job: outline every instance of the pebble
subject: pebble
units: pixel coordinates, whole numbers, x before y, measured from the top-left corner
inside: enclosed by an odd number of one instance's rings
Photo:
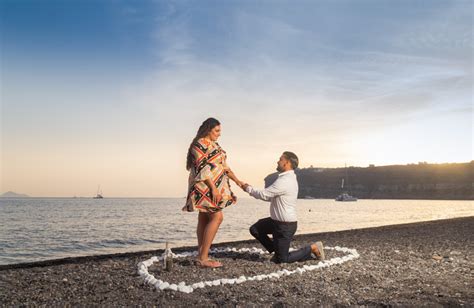
[[[432,258],[433,259],[437,261],[439,261],[443,259],[444,258],[438,255],[433,255]]]
[[[178,290],[178,286],[176,284],[172,284],[167,287],[171,290],[176,291]]]

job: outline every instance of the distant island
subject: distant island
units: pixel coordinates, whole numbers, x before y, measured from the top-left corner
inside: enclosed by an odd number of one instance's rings
[[[297,169],[296,172],[299,185],[299,198],[334,198],[341,193],[341,180],[349,174],[343,189],[351,192],[353,196],[363,199],[407,199],[474,200],[474,161],[466,163],[431,164],[424,162],[416,164],[381,166],[358,167],[336,168],[321,168],[313,167]],[[265,185],[272,183],[278,174],[274,173],[265,178]]]
[[[18,194],[14,192],[10,191],[9,191],[5,193],[4,192],[1,196],[0,194],[0,198],[28,198],[31,197],[25,194]]]

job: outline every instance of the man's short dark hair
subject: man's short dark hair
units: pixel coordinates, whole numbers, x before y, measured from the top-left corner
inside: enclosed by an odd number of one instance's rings
[[[283,154],[283,155],[286,159],[290,161],[292,168],[292,169],[296,169],[298,167],[299,161],[297,156],[293,152],[285,151]]]

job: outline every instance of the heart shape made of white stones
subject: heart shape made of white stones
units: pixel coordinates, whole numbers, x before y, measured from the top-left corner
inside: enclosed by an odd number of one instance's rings
[[[164,261],[164,253],[161,257],[154,256],[147,260],[138,263],[138,273],[145,283],[152,285],[158,290],[165,290],[167,289],[187,293],[191,293],[195,289],[228,284],[239,284],[248,281],[260,281],[264,279],[275,278],[279,279],[284,276],[292,275],[297,273],[302,274],[307,271],[312,271],[318,269],[323,268],[342,263],[358,258],[360,256],[356,250],[340,246],[330,247],[325,246],[324,250],[333,250],[347,253],[345,256],[332,258],[328,260],[321,261],[314,265],[304,265],[291,271],[285,269],[267,274],[256,275],[251,277],[241,276],[237,278],[224,278],[208,281],[203,281],[187,285],[184,281],[177,284],[171,284],[156,278],[148,272],[148,267],[155,262]],[[230,252],[246,253],[263,255],[269,253],[260,248],[243,248],[239,249],[227,247],[222,248],[214,248],[210,250],[211,253]],[[197,251],[185,252],[176,254],[172,253],[172,258],[182,258],[186,257],[197,256]],[[297,250],[292,248],[289,251]]]

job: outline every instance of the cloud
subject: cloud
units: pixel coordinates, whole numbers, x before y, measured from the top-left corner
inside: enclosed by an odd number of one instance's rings
[[[220,37],[218,44],[215,40],[206,39],[206,35],[215,35],[214,31],[201,24],[199,10],[187,9],[181,15],[178,7],[173,10],[173,18],[161,18],[157,28],[157,70],[148,80],[144,90],[161,111],[173,109],[159,104],[167,102],[174,106],[176,111],[193,110],[200,115],[204,113],[197,111],[215,109],[232,113],[245,109],[252,110],[252,114],[263,125],[272,125],[285,117],[287,110],[292,110],[295,114],[312,116],[317,120],[346,117],[357,112],[359,117],[381,117],[397,119],[401,115],[430,108],[439,102],[434,99],[438,92],[458,91],[461,84],[467,85],[472,79],[472,71],[466,71],[464,64],[470,59],[450,56],[440,57],[430,50],[444,42],[439,38],[434,45],[422,45],[425,53],[421,55],[419,49],[405,44],[403,49],[399,45],[405,40],[407,24],[400,28],[397,37],[378,39],[376,43],[362,47],[342,48],[337,37],[331,40],[323,34],[325,30],[315,31],[319,22],[303,27],[292,19],[281,19],[261,10],[252,11],[245,8],[226,10],[227,36]],[[216,13],[207,23],[220,27],[220,15]],[[428,21],[416,20],[414,27],[420,30]],[[455,45],[457,50],[466,50],[467,44]],[[268,109],[272,109],[272,120],[265,115]],[[448,35],[450,24],[446,24],[444,33]],[[205,50],[216,57],[204,56]],[[394,33],[394,26],[390,25],[389,32]],[[218,53],[212,50],[217,44]],[[379,42],[385,43],[382,49]],[[349,26],[343,23],[341,27]]]

